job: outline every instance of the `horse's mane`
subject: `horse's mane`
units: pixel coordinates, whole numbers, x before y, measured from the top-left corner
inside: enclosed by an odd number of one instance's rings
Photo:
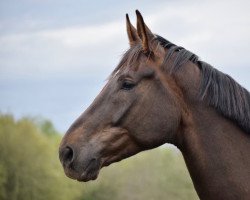
[[[237,123],[245,132],[250,133],[250,96],[249,92],[228,75],[221,72],[210,65],[204,62],[199,60],[198,56],[189,51],[170,42],[160,36],[156,36],[156,38],[160,43],[163,47],[168,49],[167,54],[164,60],[163,66],[167,64],[170,58],[175,51],[176,54],[173,65],[167,67],[170,71],[170,73],[174,73],[188,61],[191,61],[199,66],[202,75],[199,96],[200,100],[205,100],[208,104],[216,109],[219,113]]]
[[[155,40],[157,40],[164,48],[168,49],[167,53],[165,56],[162,66],[164,70],[168,70],[169,74],[174,73],[182,67],[186,62],[190,61],[198,65],[201,71],[202,76],[201,80],[201,84],[199,94],[199,99],[208,103],[208,105],[214,107],[220,114],[236,123],[239,127],[245,131],[245,132],[250,133],[250,94],[245,88],[240,85],[232,78],[228,75],[221,72],[205,62],[201,61],[198,56],[182,47],[176,45],[172,43],[157,34]],[[119,72],[123,67],[125,62],[132,63],[137,60],[142,52],[141,50],[141,46],[137,45],[128,50],[124,55],[120,63],[116,68],[111,75],[112,76]],[[174,61],[170,60],[173,56],[175,52]]]

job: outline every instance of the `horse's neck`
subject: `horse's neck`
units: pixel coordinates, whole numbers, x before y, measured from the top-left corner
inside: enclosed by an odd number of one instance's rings
[[[193,123],[192,127],[183,133],[182,143],[180,147],[196,189],[201,199],[217,199],[215,200],[225,199],[229,200],[234,199],[250,199],[250,136],[243,132],[231,121],[222,117],[213,109],[201,105],[193,107]]]

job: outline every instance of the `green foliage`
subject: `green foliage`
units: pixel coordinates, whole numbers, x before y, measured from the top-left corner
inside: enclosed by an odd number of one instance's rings
[[[46,134],[42,134],[32,121],[27,119],[22,119],[16,122],[14,120],[11,116],[1,116],[0,121],[0,147],[1,151],[0,158],[0,183],[1,199],[6,200],[30,200],[37,199],[35,200],[64,199],[66,200],[71,199],[75,199],[81,194],[81,186],[66,178],[59,163],[57,153],[57,145],[50,141]]]
[[[41,120],[37,120],[37,124],[41,131],[43,133],[50,137],[57,136],[59,134],[54,127],[51,121],[50,121],[46,119],[39,119]]]
[[[75,200],[121,200],[128,199],[132,200],[143,199],[151,200],[158,199],[185,200],[192,199],[198,199],[188,174],[182,157],[178,151],[164,147],[142,153],[118,163],[103,169],[100,174],[98,180],[86,183],[80,183],[70,179],[65,176],[58,158],[58,148],[61,138],[49,120],[37,120],[24,118],[16,122],[11,115],[0,115],[0,200]]]

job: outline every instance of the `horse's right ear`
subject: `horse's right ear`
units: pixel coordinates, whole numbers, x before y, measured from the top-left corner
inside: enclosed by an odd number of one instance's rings
[[[150,42],[154,37],[154,35],[147,26],[144,22],[143,18],[141,14],[138,10],[136,10],[137,20],[137,31],[138,35],[141,40],[143,52],[145,53],[149,53],[151,52],[150,47],[150,43],[152,42]]]
[[[126,14],[126,19],[127,33],[129,41],[130,46],[132,46],[136,44],[137,43],[139,43],[140,39],[135,28],[130,22],[128,14]]]

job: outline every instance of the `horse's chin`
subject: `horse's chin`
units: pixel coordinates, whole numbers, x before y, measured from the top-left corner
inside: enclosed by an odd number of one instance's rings
[[[92,159],[90,162],[80,175],[77,179],[78,181],[85,182],[92,180],[96,180],[99,174],[100,170],[102,166],[101,165],[100,159]]]
[[[88,172],[83,172],[79,177],[78,179],[77,177],[77,181],[82,182],[87,182],[92,180],[96,180],[99,174],[99,171],[101,170],[98,170],[94,171],[90,172],[92,173]]]
[[[67,169],[69,168],[64,169],[65,171],[66,176],[67,176],[72,179],[76,180],[80,182],[87,182],[91,180],[96,180],[99,174],[101,167],[102,167],[100,162],[96,160],[92,160],[85,168],[77,170],[78,171]]]

